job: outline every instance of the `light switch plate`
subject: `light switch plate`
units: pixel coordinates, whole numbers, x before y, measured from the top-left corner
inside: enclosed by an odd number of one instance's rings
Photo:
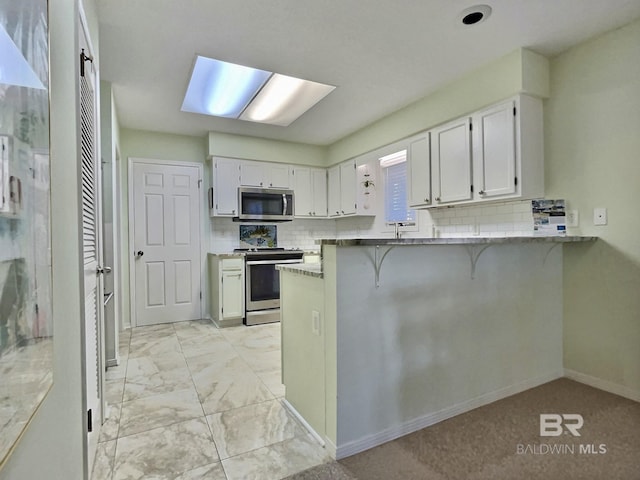
[[[594,225],[607,225],[607,210],[608,209],[600,207],[602,208],[594,208],[593,215],[593,221]]]
[[[579,225],[579,214],[578,210],[572,209],[574,210],[568,210],[566,213],[566,223],[567,227],[578,227]]]

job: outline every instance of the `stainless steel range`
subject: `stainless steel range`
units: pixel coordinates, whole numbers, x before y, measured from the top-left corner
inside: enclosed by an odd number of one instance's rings
[[[295,249],[288,250],[283,248],[263,248],[261,249],[236,249],[235,252],[245,252],[245,269],[246,291],[245,321],[246,325],[253,325],[280,321],[280,277],[275,265],[282,264],[303,263],[303,251]]]

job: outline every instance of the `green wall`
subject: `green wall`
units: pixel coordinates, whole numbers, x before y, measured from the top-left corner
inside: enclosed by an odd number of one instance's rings
[[[326,147],[245,136],[210,131],[208,140],[209,144],[208,151],[209,156],[220,156],[252,160],[320,166],[325,166]]]
[[[129,267],[127,252],[130,252],[129,241],[129,187],[128,178],[129,158],[136,158],[192,162],[204,164],[203,175],[203,196],[210,185],[210,174],[209,162],[206,162],[207,154],[207,138],[145,131],[122,128],[119,133],[121,156],[120,174],[121,196],[121,211],[122,227],[120,231],[121,235],[122,255],[121,261],[122,275],[122,303],[123,323],[127,326],[131,325],[130,310],[130,290]],[[208,237],[201,240],[208,245]],[[208,214],[204,208],[203,216]],[[202,205],[206,205],[204,198]],[[207,263],[203,260],[203,266]]]
[[[631,24],[573,48],[551,60],[551,97],[545,104],[546,178],[546,198],[565,198],[580,214],[579,233],[599,236],[599,240],[593,245],[565,247],[564,268],[564,368],[603,381],[640,400],[640,218],[636,209],[640,200],[640,20]],[[608,207],[608,226],[594,226],[592,220],[595,207]]]

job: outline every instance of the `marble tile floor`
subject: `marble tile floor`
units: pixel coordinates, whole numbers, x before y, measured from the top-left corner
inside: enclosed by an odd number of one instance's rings
[[[290,414],[281,403],[285,390],[280,381],[280,324],[274,324],[218,329],[210,321],[202,320],[135,328],[120,334],[120,365],[108,369],[106,375],[107,420],[102,427],[91,480],[237,480],[278,480],[328,461],[327,453]]]

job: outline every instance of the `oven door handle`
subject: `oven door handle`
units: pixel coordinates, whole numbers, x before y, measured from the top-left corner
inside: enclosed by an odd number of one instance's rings
[[[285,264],[302,263],[302,260],[292,259],[290,260],[264,260],[248,261],[247,260],[246,265],[250,266],[253,265],[268,265],[272,264],[274,265],[281,264]]]

